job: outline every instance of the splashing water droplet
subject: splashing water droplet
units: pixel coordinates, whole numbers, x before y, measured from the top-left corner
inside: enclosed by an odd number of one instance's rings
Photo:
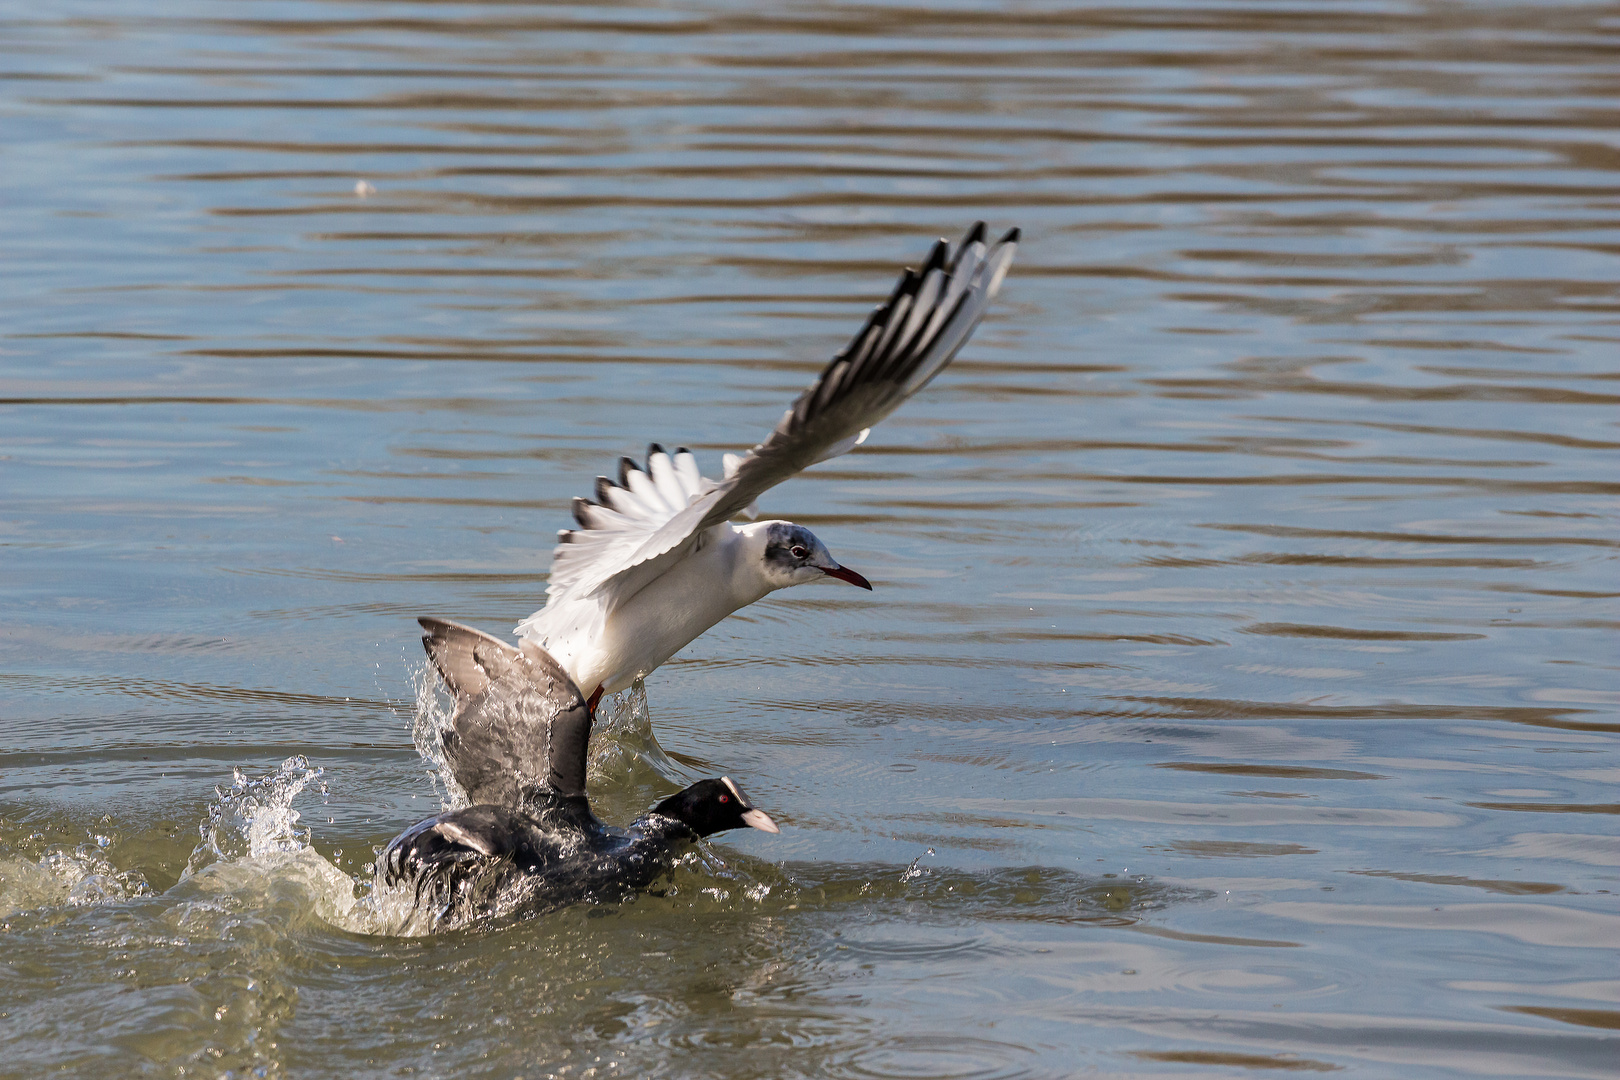
[[[921,859],[926,856],[935,856],[935,850],[929,846],[924,854],[916,857],[902,873],[899,878],[900,883],[908,883],[921,877],[930,875],[934,872],[928,868],[920,866]]]
[[[215,861],[245,857],[255,858],[277,852],[294,852],[308,846],[310,828],[297,826],[301,814],[290,807],[293,800],[311,781],[319,779],[325,770],[311,767],[303,755],[287,758],[276,772],[256,780],[247,778],[240,767],[233,768],[233,785],[229,791],[216,790],[217,798],[199,827],[200,841],[191,854],[184,876],[190,876]]]
[[[454,703],[429,661],[425,660],[410,672],[415,692],[414,717],[412,731],[413,745],[430,768],[426,773],[444,810],[462,809],[471,802],[451,773],[442,751],[442,739],[445,732],[451,729],[454,710]]]

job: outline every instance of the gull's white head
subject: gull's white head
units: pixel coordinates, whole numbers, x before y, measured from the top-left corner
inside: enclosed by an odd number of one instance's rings
[[[872,589],[871,584],[861,575],[840,565],[816,536],[803,526],[784,521],[769,521],[754,524],[748,530],[763,541],[760,568],[763,576],[773,590],[832,577],[868,590]]]

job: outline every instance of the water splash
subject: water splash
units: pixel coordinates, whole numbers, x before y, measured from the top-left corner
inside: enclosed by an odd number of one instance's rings
[[[199,840],[182,875],[180,892],[195,898],[185,902],[211,912],[222,902],[279,893],[289,884],[308,896],[309,911],[331,924],[356,933],[410,937],[446,928],[410,887],[389,887],[380,880],[374,865],[351,877],[311,847],[312,831],[293,804],[312,784],[326,797],[325,770],[301,755],[288,758],[276,770],[256,778],[236,767],[229,788],[219,787],[199,827]],[[627,775],[652,773],[681,785],[691,781],[688,770],[665,755],[653,735],[645,686],[640,681],[602,705],[592,733],[591,779],[623,784]],[[442,749],[442,735],[451,725],[455,706],[432,665],[425,661],[410,672],[415,699],[411,736],[446,811],[465,807],[470,801],[449,770]],[[773,887],[726,863],[709,845],[700,845],[680,860],[681,872],[668,895],[702,892],[710,904],[724,904],[736,893],[757,904],[770,895]],[[514,894],[512,905],[499,905],[502,915],[523,905],[524,898]]]
[[[933,857],[936,853],[934,848],[928,847],[922,855],[917,856],[901,874],[898,879],[902,883],[908,883],[925,876],[930,876],[934,873],[931,869],[920,865],[922,857]]]
[[[215,788],[216,797],[199,827],[200,841],[191,854],[182,878],[191,876],[214,862],[296,852],[309,847],[310,827],[299,827],[300,813],[290,805],[309,783],[319,780],[321,794],[327,793],[323,768],[312,768],[304,755],[288,757],[274,773],[250,780],[239,766],[233,769],[233,785],[228,789]]]
[[[427,766],[427,774],[444,811],[465,808],[471,802],[450,771],[442,750],[442,735],[451,728],[455,703],[430,661],[424,660],[410,669],[410,677],[416,695],[412,731],[413,744]]]
[[[359,902],[368,884],[343,872],[311,847],[312,828],[300,824],[301,814],[292,804],[312,783],[324,799],[328,793],[324,768],[312,766],[306,757],[298,754],[283,761],[275,771],[253,779],[237,766],[229,789],[215,788],[216,797],[199,826],[200,838],[182,874],[177,895],[207,898],[182,903],[212,910],[225,895],[240,900],[253,896],[280,895],[289,884],[307,896],[308,910],[329,924],[358,932],[369,932],[371,912]]]
[[[589,783],[621,783],[649,772],[683,787],[697,779],[695,774],[668,756],[658,743],[653,731],[645,682],[638,678],[629,689],[613,696],[600,706],[592,728],[587,774]]]
[[[91,833],[87,843],[70,848],[64,845],[52,845],[34,860],[23,857],[0,857],[0,917],[27,910],[58,906],[79,907],[113,902],[148,895],[153,891],[142,874],[134,870],[120,870],[110,860],[106,852],[114,845],[111,837]]]
[[[666,755],[654,736],[644,680],[637,679],[630,688],[601,702],[592,726],[587,780],[592,783],[621,782],[647,770],[682,787],[698,778]],[[412,738],[444,810],[462,809],[471,801],[452,774],[442,751],[442,736],[451,728],[456,704],[431,663],[425,660],[409,670],[415,696]]]

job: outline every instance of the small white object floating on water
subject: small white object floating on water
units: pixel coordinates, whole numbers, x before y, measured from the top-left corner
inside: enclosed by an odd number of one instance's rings
[[[364,199],[376,193],[377,189],[374,185],[364,179],[356,181],[354,188],[354,192],[357,197]]]
[[[767,490],[814,464],[846,453],[865,440],[871,427],[931,381],[954,357],[983,317],[1011,264],[1021,232],[1016,227],[990,248],[983,221],[973,226],[953,253],[944,239],[937,242],[919,270],[906,270],[890,297],[792,405],[772,432],[744,456],[725,454],[723,480],[704,479],[690,451],[679,448],[672,456],[653,443],[644,466],[623,457],[616,483],[599,476],[593,499],[574,499],[577,529],[561,531],[552,561],[546,606],[516,626],[521,639],[546,649],[589,696],[592,711],[603,694],[624,690],[728,615],[776,590],[830,576],[870,590],[866,578],[840,565],[809,529],[783,520],[732,525],[733,516],[753,517],[755,499]]]

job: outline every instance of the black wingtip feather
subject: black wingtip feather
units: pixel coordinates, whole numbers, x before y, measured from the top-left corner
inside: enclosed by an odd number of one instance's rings
[[[975,223],[957,246],[949,262],[948,272],[954,275],[958,272],[964,255],[973,244],[984,242],[987,230],[985,223],[981,221]]]
[[[659,444],[655,442],[649,444],[647,451],[647,456],[649,460],[649,470],[650,468],[650,459],[655,456],[665,454],[664,448]]]
[[[598,476],[595,481],[594,490],[594,496],[597,503],[601,505],[609,505],[607,492],[615,486],[606,476]]]
[[[581,497],[575,497],[572,502],[572,515],[578,525],[582,528],[589,528],[585,517],[585,508],[592,505],[589,501]]]
[[[900,298],[915,290],[920,278],[915,270],[908,267],[903,272],[895,287],[886,301],[878,307],[870,321],[880,321]]]
[[[887,300],[874,308],[858,332],[822,369],[821,376],[794,401],[787,416],[750,456],[766,463],[750,473],[748,483],[773,484],[805,465],[801,452],[816,448],[815,441],[824,437],[830,446],[840,425],[869,426],[942,372],[974,327],[959,322],[971,304],[981,315],[989,278],[981,273],[973,280],[956,282],[933,293],[930,310],[896,314],[903,297],[914,303],[923,284],[936,269],[953,277],[964,268],[963,258],[977,244],[983,253],[988,229],[985,221],[975,221],[955,247],[942,240],[932,245],[919,270],[906,269]],[[721,499],[705,512],[699,529],[724,520],[747,503],[736,501],[748,493],[737,478],[720,491]],[[947,332],[955,336],[951,355],[935,356],[921,383],[914,380],[922,358],[930,355]],[[619,484],[628,488],[630,471],[643,469],[635,460],[623,458],[619,468]],[[810,434],[810,444],[800,442],[806,424],[827,416],[829,427]],[[1017,243],[1022,231],[1014,227],[1001,238],[1001,244]],[[953,291],[959,292],[949,310],[939,310]],[[840,415],[832,412],[847,402],[851,410]],[[905,339],[900,335],[909,325],[912,337]],[[678,447],[675,454],[691,454],[687,447]],[[663,450],[654,443],[648,457]],[[975,269],[990,265],[981,258]],[[1005,259],[998,268],[1005,273]]]
[[[689,455],[692,453],[688,447],[681,446],[676,448],[675,455],[677,456],[684,455]]]
[[[883,355],[860,352],[873,327],[885,328],[902,296],[915,298],[928,274],[939,267],[949,274],[957,273],[966,252],[975,243],[984,244],[988,225],[982,220],[974,223],[954,250],[943,240],[936,242],[919,270],[906,268],[887,300],[874,308],[860,330],[824,367],[817,383],[794,403],[792,409],[796,423],[804,423],[811,413],[827,406],[832,398],[854,386],[876,383],[894,378],[899,370],[932,347],[934,342],[955,320],[970,297],[966,291],[939,323],[934,335],[918,337],[910,343],[890,342]],[[848,360],[855,365],[838,376],[841,386],[835,387],[829,384],[840,364]],[[1021,235],[1019,228],[1012,228],[1002,239],[1002,243],[1016,243]]]

